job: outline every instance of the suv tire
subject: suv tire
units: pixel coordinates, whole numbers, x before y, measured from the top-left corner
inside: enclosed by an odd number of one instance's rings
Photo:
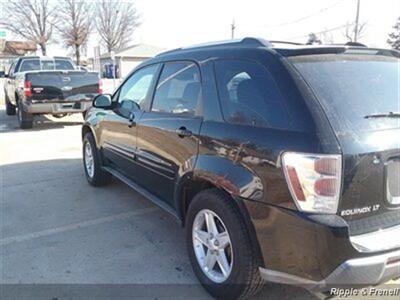
[[[210,189],[201,192],[194,197],[189,206],[186,221],[186,239],[189,257],[195,273],[203,286],[213,297],[228,299],[246,298],[255,294],[262,288],[264,282],[260,275],[256,261],[256,258],[252,249],[248,231],[241,215],[233,201],[228,195],[217,189]],[[204,266],[206,259],[205,257],[203,267],[200,266],[198,251],[202,252],[204,249],[204,254],[215,253],[219,256],[222,250],[210,250],[214,241],[207,240],[210,246],[206,246],[202,241],[199,246],[197,231],[200,223],[202,213],[205,213],[204,221],[211,215],[217,225],[218,231],[218,235],[226,229],[229,239],[230,245],[221,253],[230,254],[228,261],[231,265],[229,275],[223,281],[219,280],[212,280],[213,276],[209,274]],[[218,257],[217,260],[211,272],[220,271],[223,276]],[[208,224],[206,221],[202,231],[208,231]],[[223,245],[219,241],[216,245]]]
[[[33,127],[33,115],[28,113],[25,111],[24,110],[21,101],[19,101],[17,102],[18,106],[18,122],[21,129],[29,129]]]
[[[16,113],[16,107],[10,103],[8,98],[6,95],[5,99],[6,97],[5,101],[6,105],[6,113],[8,116],[15,115]]]
[[[84,137],[83,142],[83,161],[85,173],[88,182],[93,186],[102,186],[108,184],[111,180],[112,177],[111,174],[103,170],[100,158],[100,154],[98,150],[92,133],[88,132]]]

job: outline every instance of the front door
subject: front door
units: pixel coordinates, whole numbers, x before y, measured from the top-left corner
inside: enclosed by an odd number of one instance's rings
[[[193,168],[198,150],[198,141],[197,137],[200,131],[202,119],[199,115],[199,108],[201,97],[201,88],[200,73],[197,65],[191,62],[171,62],[165,64],[156,87],[151,110],[144,113],[138,123],[137,154],[136,159],[140,175],[138,182],[167,203],[173,207],[174,184],[181,174]]]
[[[116,168],[125,173],[125,175],[132,177],[136,174],[133,162],[135,156],[137,131],[136,123],[142,114],[145,108],[148,104],[150,92],[155,80],[159,67],[158,65],[152,65],[138,70],[131,75],[120,87],[113,97],[114,109],[109,111],[101,123],[101,143],[104,155],[112,164]]]

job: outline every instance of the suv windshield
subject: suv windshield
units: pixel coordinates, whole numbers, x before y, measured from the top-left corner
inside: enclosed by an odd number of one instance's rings
[[[384,117],[388,114],[400,112],[400,79],[399,58],[387,56],[362,54],[346,54],[339,54],[309,55],[292,57],[288,58],[310,86],[322,105],[335,129],[341,132],[351,129],[357,131],[377,130],[395,128],[400,128],[400,118]],[[384,115],[380,118],[367,118],[372,115]]]
[[[48,59],[44,60],[36,59],[27,59],[22,62],[19,72],[35,71],[42,70],[74,70],[74,67],[72,63],[66,59]]]

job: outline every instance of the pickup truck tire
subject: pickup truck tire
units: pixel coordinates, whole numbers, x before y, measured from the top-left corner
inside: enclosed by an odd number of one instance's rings
[[[16,107],[10,103],[8,98],[6,95],[5,99],[6,97],[5,101],[6,105],[6,114],[10,116],[16,114]]]
[[[18,103],[18,122],[21,129],[29,129],[33,127],[33,115],[28,113],[25,111],[24,110],[21,102],[19,100]]]
[[[98,150],[92,133],[88,133],[84,136],[83,143],[83,159],[85,174],[88,182],[93,186],[102,186],[107,184],[111,181],[112,175],[102,169],[101,159],[100,158],[100,154]]]
[[[209,189],[201,192],[196,195],[191,202],[188,209],[186,221],[186,239],[189,257],[195,273],[201,283],[208,292],[216,298],[233,299],[250,297],[258,292],[263,287],[264,282],[259,273],[256,257],[252,248],[249,234],[244,221],[239,211],[230,196],[218,189]],[[215,257],[209,259],[211,268],[206,266],[207,258],[210,253]],[[209,234],[209,227],[213,228],[217,228],[216,234]],[[224,273],[220,265],[231,266],[223,269],[230,271]],[[219,238],[225,233],[225,240]],[[214,222],[216,226],[208,226]]]

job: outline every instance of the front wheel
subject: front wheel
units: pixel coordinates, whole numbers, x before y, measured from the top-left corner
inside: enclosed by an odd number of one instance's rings
[[[97,149],[97,147],[92,133],[87,133],[84,138],[83,143],[83,158],[84,168],[87,180],[91,185],[96,186],[101,186],[106,184],[110,182],[111,178],[111,174],[103,170],[101,164],[100,155]]]
[[[211,189],[198,193],[190,204],[187,215],[186,224],[186,232],[188,252],[195,273],[201,283],[210,294],[218,298],[235,299],[248,297],[258,292],[264,284],[259,272],[254,250],[251,246],[250,238],[244,221],[240,213],[229,196],[218,189]]]

